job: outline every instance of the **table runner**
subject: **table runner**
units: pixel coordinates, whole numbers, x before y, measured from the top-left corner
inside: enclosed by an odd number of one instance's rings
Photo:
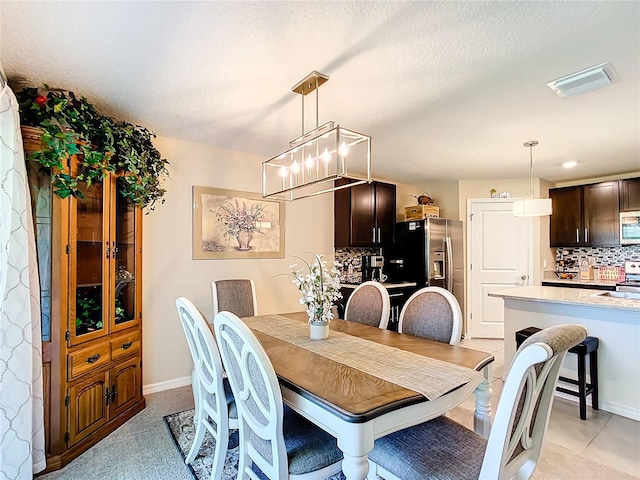
[[[309,340],[309,326],[305,323],[278,315],[261,316],[242,319],[250,328],[292,344],[332,360],[424,395],[428,400],[433,400],[462,385],[472,382],[479,384],[484,377],[481,373],[471,369],[363,339],[340,332],[331,331],[328,339],[319,341]]]

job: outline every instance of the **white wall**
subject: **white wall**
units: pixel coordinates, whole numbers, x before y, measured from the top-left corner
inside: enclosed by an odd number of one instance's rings
[[[143,226],[143,382],[147,393],[184,384],[189,381],[192,366],[186,342],[177,315],[174,302],[177,297],[184,296],[192,300],[210,321],[212,314],[210,281],[224,278],[252,278],[256,284],[259,314],[292,311],[302,311],[297,290],[288,274],[290,265],[298,261],[294,256],[310,257],[310,253],[333,253],[333,195],[325,195],[286,203],[285,244],[285,259],[192,260],[192,186],[197,185],[253,192],[261,192],[261,163],[264,159],[256,156],[160,137],[153,143],[169,162],[170,179],[166,183],[166,202],[144,217]]]

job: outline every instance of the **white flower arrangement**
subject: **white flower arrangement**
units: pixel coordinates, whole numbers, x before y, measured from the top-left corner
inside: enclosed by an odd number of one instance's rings
[[[340,264],[334,260],[333,265],[330,269],[324,260],[322,260],[322,255],[315,255],[311,263],[309,263],[302,259],[308,268],[308,273],[305,274],[302,269],[298,269],[296,264],[290,266],[294,278],[293,282],[298,288],[302,294],[300,300],[300,304],[306,304],[309,317],[309,323],[314,322],[328,322],[333,318],[333,314],[331,310],[334,301],[339,300],[342,296],[340,292],[339,271]]]

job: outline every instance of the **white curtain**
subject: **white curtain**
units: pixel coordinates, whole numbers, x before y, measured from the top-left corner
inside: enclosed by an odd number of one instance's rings
[[[46,468],[44,441],[41,327],[38,272],[28,185],[19,122],[18,105],[15,96],[6,84],[0,94],[0,479],[32,479],[34,474]]]

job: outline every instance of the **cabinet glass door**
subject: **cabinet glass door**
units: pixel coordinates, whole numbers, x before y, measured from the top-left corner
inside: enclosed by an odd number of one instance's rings
[[[137,262],[139,257],[136,252],[138,233],[138,209],[119,194],[115,192],[115,223],[114,228],[115,266],[115,275],[113,275],[114,307],[114,315],[113,320],[115,324],[113,330],[119,330],[131,327],[136,320],[138,308],[137,287],[136,289],[138,267]]]
[[[84,341],[103,335],[106,331],[105,319],[107,314],[106,309],[104,281],[105,275],[105,265],[111,254],[108,241],[108,234],[105,230],[105,197],[106,191],[104,182],[95,182],[88,186],[83,182],[79,182],[80,195],[71,201],[71,232],[77,232],[74,243],[72,233],[71,240],[71,251],[75,253],[75,259],[71,258],[70,269],[75,271],[75,280],[72,276],[71,289],[71,300],[75,299],[75,309],[72,300],[71,305],[71,322],[72,344]]]

